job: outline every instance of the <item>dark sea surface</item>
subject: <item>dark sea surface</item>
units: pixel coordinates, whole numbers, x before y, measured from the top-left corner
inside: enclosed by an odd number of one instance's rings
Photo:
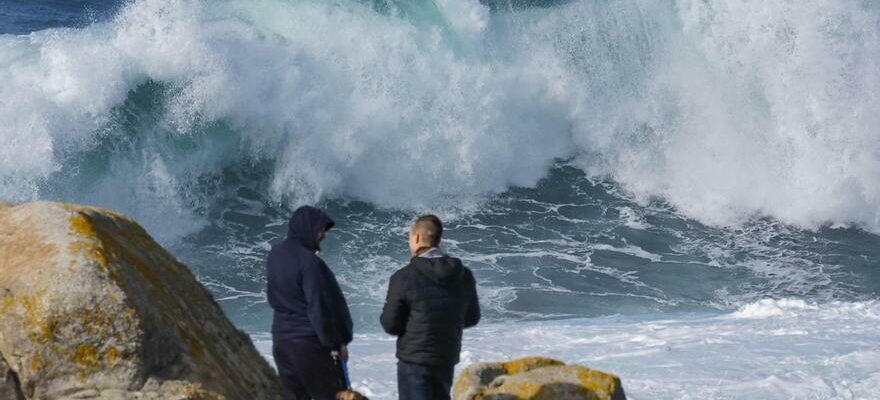
[[[0,34],[6,34],[21,35],[50,28],[77,27],[83,27],[95,22],[109,19],[121,6],[123,2],[116,0],[37,0],[3,0],[0,4]]]

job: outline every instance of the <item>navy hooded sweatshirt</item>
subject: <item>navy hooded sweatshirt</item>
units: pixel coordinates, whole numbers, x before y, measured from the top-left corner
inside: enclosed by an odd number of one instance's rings
[[[336,349],[351,342],[353,325],[348,307],[340,287],[333,273],[316,253],[319,248],[317,237],[322,229],[327,230],[334,226],[334,222],[321,210],[307,205],[296,210],[290,220],[288,235],[283,241],[273,246],[267,259],[267,299],[274,311],[272,328],[273,340],[278,341],[298,337],[317,336],[323,346],[329,349]]]

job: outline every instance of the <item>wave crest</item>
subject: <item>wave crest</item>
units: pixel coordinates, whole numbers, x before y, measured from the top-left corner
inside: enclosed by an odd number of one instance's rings
[[[714,224],[735,224],[761,214],[810,228],[829,223],[853,223],[875,232],[880,230],[880,136],[877,121],[880,43],[877,8],[855,0],[817,2],[805,5],[678,0],[674,5],[645,1],[560,3],[552,7],[493,12],[474,0],[388,4],[378,11],[359,2],[329,2],[142,0],[127,5],[112,21],[78,29],[57,29],[0,38],[0,107],[0,197],[16,201],[60,194],[139,215],[145,207],[142,177],[163,175],[172,188],[145,192],[152,203],[177,205],[181,215],[195,208],[192,191],[229,170],[267,162],[266,187],[274,200],[295,203],[330,197],[357,197],[388,208],[458,206],[513,186],[533,186],[558,160],[571,160],[593,175],[611,176],[638,199],[665,198],[686,215]],[[144,107],[129,107],[145,86],[160,86]],[[73,190],[73,176],[84,169],[92,174]],[[117,153],[96,158],[95,149],[109,149]],[[106,144],[120,140],[132,144],[123,149]],[[111,197],[94,189],[123,191]]]

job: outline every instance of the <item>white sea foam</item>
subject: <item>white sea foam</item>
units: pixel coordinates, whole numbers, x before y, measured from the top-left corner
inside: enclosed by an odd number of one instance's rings
[[[603,250],[625,254],[649,260],[655,262],[661,261],[662,256],[646,251],[638,246],[630,245],[622,247],[617,247],[601,244],[598,244],[591,246],[593,250]]]
[[[161,209],[192,208],[190,192],[199,178],[244,160],[269,160],[273,167],[268,178],[274,199],[295,203],[330,196],[352,196],[390,207],[438,207],[438,203],[461,204],[508,187],[534,185],[559,158],[571,159],[591,174],[611,176],[639,199],[662,196],[687,215],[713,224],[736,224],[757,215],[770,215],[788,223],[812,227],[827,223],[855,223],[874,231],[880,231],[880,117],[878,110],[880,37],[877,6],[859,0],[822,0],[808,4],[701,1],[572,2],[549,8],[493,13],[475,0],[400,3],[401,12],[378,13],[359,2],[140,0],[129,3],[114,20],[80,29],[56,29],[0,40],[0,199],[25,200],[53,194],[44,182],[71,186],[69,180],[50,181],[59,170],[75,174],[83,153],[110,137],[155,137],[138,152],[118,156],[112,167],[89,175],[104,192],[87,187],[77,197],[117,208],[142,219],[162,218]],[[119,132],[111,110],[148,80],[163,83],[162,114],[146,129]],[[170,187],[144,185],[139,177],[148,176],[157,161],[164,164]],[[203,127],[224,122],[236,133],[233,143],[221,145],[224,136]],[[197,150],[169,149],[176,137],[194,137]],[[193,217],[185,211],[167,213],[168,219]],[[417,165],[430,165],[428,174],[412,173]],[[175,227],[166,236],[180,235]]]
[[[641,317],[614,317],[560,321],[489,323],[466,331],[461,366],[480,361],[504,360],[529,355],[544,355],[615,373],[621,376],[628,399],[722,399],[745,398],[777,399],[806,398],[839,399],[877,399],[880,392],[880,332],[876,329],[880,319],[880,304],[874,301],[867,302],[812,304],[799,299],[761,300],[729,315],[672,315]],[[358,334],[351,346],[352,357],[350,366],[354,387],[377,399],[396,399],[394,343],[390,336],[379,334]],[[253,334],[254,338],[262,353],[270,359],[270,338],[264,334]],[[762,318],[742,317],[744,310],[769,308],[786,311],[761,314]]]
[[[784,299],[778,300],[768,299],[764,299],[757,302],[748,304],[742,307],[731,315],[734,317],[743,318],[765,318],[785,315],[787,313],[795,313],[807,310],[816,310],[817,306],[809,304],[803,300],[797,299]]]

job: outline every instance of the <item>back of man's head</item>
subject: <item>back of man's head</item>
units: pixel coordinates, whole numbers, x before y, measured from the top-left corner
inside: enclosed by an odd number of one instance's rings
[[[442,223],[436,215],[430,214],[424,215],[417,218],[414,223],[412,228],[412,232],[420,235],[423,241],[430,246],[435,247],[439,245],[443,231]]]

